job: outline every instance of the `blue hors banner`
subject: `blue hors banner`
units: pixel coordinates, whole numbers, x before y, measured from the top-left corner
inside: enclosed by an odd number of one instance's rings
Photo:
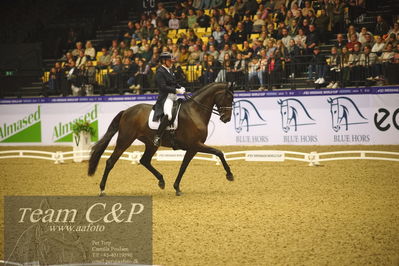
[[[335,90],[303,90],[299,91],[247,92],[235,93],[235,97],[231,121],[225,124],[216,115],[212,115],[209,125],[207,143],[211,145],[364,145],[399,144],[399,87],[383,87],[379,88],[359,88]],[[72,140],[72,131],[71,124],[77,120],[89,120],[97,133],[91,140],[95,141],[103,135],[112,119],[119,111],[140,103],[154,104],[157,95],[146,95],[138,96],[128,95],[126,96],[109,96],[50,98],[10,99],[0,100],[0,145],[24,145],[28,143],[36,145],[69,145]],[[141,144],[138,140],[133,144]]]

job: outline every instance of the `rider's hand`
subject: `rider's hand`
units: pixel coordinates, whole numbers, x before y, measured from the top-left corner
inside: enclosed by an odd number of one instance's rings
[[[176,93],[179,94],[184,94],[186,90],[185,89],[184,87],[180,87],[179,89],[176,89]]]

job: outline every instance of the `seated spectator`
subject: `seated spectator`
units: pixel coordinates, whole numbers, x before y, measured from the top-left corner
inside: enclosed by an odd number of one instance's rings
[[[289,43],[292,39],[292,38],[288,33],[288,31],[285,27],[282,31],[282,36],[283,36],[281,40],[285,47],[286,47],[290,44]]]
[[[345,7],[345,3],[343,1],[339,0],[335,0],[331,5],[332,6],[327,8],[331,8],[332,16],[332,22],[331,20],[333,31],[334,33],[343,32],[344,24]]]
[[[295,19],[293,20],[292,20],[290,25],[288,25],[288,31],[290,36],[294,38],[298,33],[299,27],[298,21]]]
[[[222,67],[219,72],[215,80],[215,82],[232,82],[234,81],[233,70],[233,64],[229,55],[230,54],[225,54],[225,57],[222,63]]]
[[[343,47],[346,47],[347,43],[345,39],[344,40],[344,35],[342,34],[338,34],[337,37],[337,39],[335,43],[334,42],[334,46],[339,50],[342,50]]]
[[[379,69],[379,73],[380,73],[385,77],[387,77],[387,70],[390,63],[392,63],[395,55],[395,53],[393,50],[393,45],[390,43],[388,43],[385,48],[382,54],[377,62],[377,68]],[[381,78],[382,77],[376,77],[377,80]]]
[[[360,42],[359,43],[358,38],[356,34],[352,34],[349,39],[349,41],[346,46],[351,53],[354,49],[354,46],[357,45],[359,45],[360,48],[362,46]]]
[[[83,77],[84,79],[82,89],[84,90],[84,94],[88,96],[93,95],[94,87],[95,83],[96,85],[96,77],[97,71],[95,66],[93,66],[93,62],[91,61],[87,61],[85,66],[83,70]]]
[[[109,47],[109,52],[112,56],[114,53],[114,51],[117,51],[117,54],[119,54],[119,48],[118,41],[116,40],[112,40],[112,43],[110,49]]]
[[[253,55],[253,51],[251,47],[250,48],[249,43],[248,41],[244,41],[243,45],[242,52],[241,51],[243,59],[249,61],[249,59],[251,59]]]
[[[130,49],[132,50],[134,55],[135,55],[139,53],[139,45],[138,47],[136,39],[132,39],[130,43]]]
[[[350,54],[349,50],[345,47],[344,46],[341,50],[340,58],[341,64],[342,80],[343,82],[342,87],[344,87],[349,83],[350,75],[350,63],[349,65]]]
[[[237,0],[234,4],[234,8],[236,13],[241,17],[244,15],[245,11],[245,4],[243,0]]]
[[[182,29],[187,29],[188,27],[188,18],[186,14],[187,13],[182,13],[181,16],[179,23],[179,28]]]
[[[151,22],[151,20],[147,20],[145,25],[141,30],[142,37],[143,39],[147,39],[151,40],[153,38],[154,34],[154,26]]]
[[[385,21],[381,15],[378,15],[376,19],[376,25],[374,31],[375,34],[381,36],[383,36],[387,34],[389,30],[389,26],[388,25]]]
[[[399,23],[397,22],[395,22],[393,26],[394,27],[390,29],[388,33],[388,36],[392,36],[390,35],[393,34],[395,35],[395,39],[397,39],[399,34]]]
[[[330,19],[328,15],[327,17],[326,10],[322,9],[321,11],[321,15],[315,19],[315,25],[318,30],[320,37],[321,42],[326,43],[328,39],[329,33],[329,29]]]
[[[237,29],[234,35],[234,39],[233,41],[237,44],[241,44],[248,39],[248,32],[246,32],[244,25],[242,22],[238,22],[237,25]]]
[[[201,9],[197,10],[197,19],[196,23],[198,27],[206,28],[210,26],[210,17],[207,15],[203,13],[205,12]]]
[[[253,29],[253,22],[249,16],[244,16],[243,23],[243,25],[246,33],[247,32],[248,34],[252,33]]]
[[[314,25],[313,24],[309,26],[309,32],[306,39],[306,44],[307,54],[312,54],[313,52],[314,47],[316,47],[319,43],[319,37],[316,31],[316,29]]]
[[[135,25],[132,21],[128,21],[127,27],[126,29],[122,31],[121,37],[123,38],[120,38],[126,40],[124,41],[129,41],[130,43],[130,40],[135,32],[136,30]]]
[[[153,47],[152,54],[150,60],[149,59],[147,65],[149,65],[149,67],[155,67],[159,64],[159,60],[160,52],[158,47]]]
[[[179,48],[177,44],[173,44],[171,52],[174,60],[177,62],[179,62],[180,56],[180,52]]]
[[[301,54],[300,49],[296,44],[294,39],[292,39],[292,41],[291,39],[287,48],[288,54],[285,60],[287,72],[289,76],[289,78],[294,78],[298,73],[298,68],[297,64],[302,61],[298,58]]]
[[[216,25],[216,30],[212,32],[212,36],[214,37],[215,41],[218,41],[216,42],[221,43],[223,39],[223,34],[224,36],[225,32],[219,24],[217,27]]]
[[[357,41],[359,37],[359,33],[356,30],[354,25],[351,25],[348,27],[347,36],[346,35],[347,39],[348,40],[352,39],[350,38],[352,35],[356,35]]]
[[[265,85],[263,76],[263,72],[261,71],[260,60],[259,56],[254,56],[248,65],[248,78],[249,84],[255,84],[253,80],[255,79],[253,78],[258,78],[261,86],[257,89],[262,91],[265,90]]]
[[[374,38],[373,36],[367,33],[368,34],[365,34],[364,42],[362,43],[361,41],[362,47],[363,49],[366,45],[367,46],[373,47],[374,43],[375,43]]]
[[[191,65],[196,65],[200,63],[201,52],[199,47],[197,46],[199,45],[194,45],[193,48],[194,48],[193,52],[190,53],[188,57],[188,64]]]
[[[364,78],[363,75],[363,70],[364,70],[361,64],[361,45],[359,44],[355,44],[353,50],[350,55],[349,58],[350,77],[353,82],[357,85],[361,82],[362,82]]]
[[[331,88],[335,89],[339,87],[339,83],[341,70],[341,57],[338,53],[338,51],[337,47],[332,47],[331,49],[331,53],[327,60],[331,79],[330,83],[327,86],[327,88]]]
[[[110,65],[111,61],[111,57],[108,52],[106,48],[104,46],[101,51],[102,53],[102,54],[98,59],[97,64],[97,68],[101,69],[105,69]]]
[[[374,38],[372,33],[369,31],[368,31],[366,27],[362,27],[360,32],[359,35],[359,39],[358,39],[361,44],[362,42],[362,46],[367,40],[365,39],[367,38],[366,35],[369,35]]]
[[[314,47],[312,59],[308,68],[308,76],[309,80],[313,80],[313,72],[315,72],[315,79],[314,83],[316,84],[320,84],[320,85],[325,83],[325,78],[327,69],[326,64],[326,60],[324,55],[320,53],[320,50],[318,46]]]
[[[82,42],[77,42],[76,44],[76,48],[72,51],[72,55],[75,59],[76,58],[79,56],[81,50],[82,51],[84,52],[84,51],[83,47]]]
[[[276,49],[276,52],[271,54],[269,58],[268,57],[267,70],[267,74],[266,76],[268,80],[268,84],[272,85],[271,86],[271,89],[275,89],[280,86],[281,83],[282,63],[280,59],[281,58],[280,51]],[[270,86],[269,89],[270,91]]]
[[[111,67],[112,72],[111,72],[107,75],[106,82],[106,87],[111,89],[114,90],[118,89],[118,90],[121,94],[121,90],[123,86],[122,81],[123,66],[120,56],[116,57],[115,62]]]
[[[240,87],[244,86],[245,82],[245,74],[244,74],[246,70],[246,60],[244,59],[243,58],[241,53],[237,53],[236,60],[233,67],[234,76],[234,80],[236,83],[238,87]],[[246,90],[248,89],[246,88],[245,88]]]
[[[225,55],[228,54],[229,54],[229,59],[232,55],[232,52],[229,45],[227,44],[225,44],[223,49],[224,50],[220,51],[219,57],[217,58],[220,63],[223,63],[224,61]]]
[[[294,1],[291,6],[291,11],[294,17],[298,17],[302,14],[301,10],[298,5],[298,3]]]
[[[266,22],[262,19],[261,18],[259,15],[255,15],[252,28],[252,32],[255,33],[260,33],[262,28],[262,26],[266,25]]]
[[[372,48],[371,52],[373,53],[376,53],[377,55],[381,55],[381,54],[384,49],[386,45],[383,41],[384,40],[380,37],[382,36],[376,36],[376,41],[374,45],[373,44]]]
[[[133,38],[131,39],[139,40],[143,39],[142,31],[142,27],[140,23],[138,22],[135,23],[135,28],[133,33],[131,37]]]
[[[306,42],[307,38],[303,29],[300,28],[298,31],[298,33],[295,37],[294,39],[296,44],[301,51],[305,51],[306,47]]]
[[[306,7],[302,8],[301,12],[302,10],[302,14],[304,17],[308,16],[309,11],[313,12],[314,13],[315,13],[314,9],[311,6],[311,2],[308,0],[306,1],[305,2],[305,6]]]
[[[187,19],[188,17],[188,28],[194,28],[196,26],[197,20],[197,16],[194,11],[194,9],[189,9]]]
[[[74,95],[78,95],[78,93],[80,89],[81,83],[81,79],[80,70],[75,66],[75,62],[71,60],[69,67],[65,70],[69,71],[67,73],[67,86],[64,86],[63,89],[62,94],[64,97],[68,95],[72,90],[73,94]]]
[[[223,38],[221,42],[219,42],[219,45],[218,49],[221,50],[225,47],[226,44],[230,46],[233,43],[231,39],[229,34],[225,33],[223,36]]]
[[[54,67],[50,69],[48,84],[49,92],[54,95],[57,91],[57,85],[56,68]]]
[[[209,54],[207,63],[204,66],[203,75],[202,80],[203,78],[203,83],[206,84],[214,82],[217,76],[220,69],[219,65],[216,62],[216,61],[212,55],[210,55]]]
[[[148,63],[150,60],[152,56],[152,52],[150,44],[146,44],[144,47],[144,51],[141,52],[140,56],[144,61]]]
[[[91,60],[95,60],[96,54],[96,52],[92,45],[91,41],[87,41],[85,47],[86,45],[86,48],[84,52],[84,53],[87,58],[87,59]]]
[[[179,20],[176,16],[175,13],[171,13],[171,18],[169,20],[168,25],[169,29],[175,30],[179,29],[180,24]]]
[[[113,50],[113,54],[111,56],[111,61],[110,66],[112,66],[116,64],[118,59],[121,61],[122,61],[122,57],[119,54],[118,50]]]
[[[360,65],[364,68],[363,71],[363,76],[368,80],[373,80],[378,79],[381,74],[380,75],[379,69],[377,65],[377,61],[378,57],[376,53],[371,53],[371,46],[367,45],[364,48],[360,58]]]
[[[180,65],[184,66],[188,64],[188,59],[189,55],[188,50],[185,46],[181,46],[180,49],[180,56],[178,61],[177,61]]]
[[[86,63],[87,57],[85,55],[83,50],[80,50],[79,53],[79,55],[77,59],[76,60],[76,67],[79,69],[83,69]]]

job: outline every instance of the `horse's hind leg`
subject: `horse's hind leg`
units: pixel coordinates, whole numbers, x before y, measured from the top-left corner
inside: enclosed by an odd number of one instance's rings
[[[127,135],[119,134],[117,139],[117,143],[115,148],[113,152],[106,162],[106,166],[104,172],[100,185],[100,196],[101,196],[105,195],[104,191],[105,191],[106,182],[110,171],[111,171],[114,166],[116,162],[127,148],[131,145],[135,138],[133,137],[128,137]]]
[[[165,187],[165,182],[163,178],[163,175],[152,166],[151,161],[152,158],[156,151],[159,148],[151,144],[146,144],[146,148],[144,153],[141,159],[140,158],[140,163],[154,175],[158,180],[159,181],[158,184],[161,189],[164,189]]]

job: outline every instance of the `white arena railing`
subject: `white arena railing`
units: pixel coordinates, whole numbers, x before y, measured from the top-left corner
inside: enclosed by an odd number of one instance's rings
[[[355,151],[317,152],[313,152],[307,153],[291,151],[271,150],[250,150],[246,151],[240,151],[224,153],[227,161],[233,161],[238,160],[264,162],[281,162],[289,160],[304,162],[309,163],[309,166],[313,166],[318,165],[323,162],[341,160],[378,160],[399,162],[399,152],[377,151]],[[9,150],[7,151],[0,151],[0,159],[26,158],[33,159],[40,159],[54,161],[55,165],[70,160],[77,162],[89,159],[90,154],[89,150],[77,152],[78,151],[60,152],[51,152],[31,150]],[[182,161],[184,157],[185,151],[161,150],[154,155],[153,159],[159,161]],[[119,159],[129,161],[133,164],[138,164],[143,152],[136,151],[132,152],[124,152]],[[192,159],[214,162],[219,166],[220,162],[218,156],[203,153],[199,153]],[[104,154],[100,158],[108,159],[114,150],[105,150]]]

